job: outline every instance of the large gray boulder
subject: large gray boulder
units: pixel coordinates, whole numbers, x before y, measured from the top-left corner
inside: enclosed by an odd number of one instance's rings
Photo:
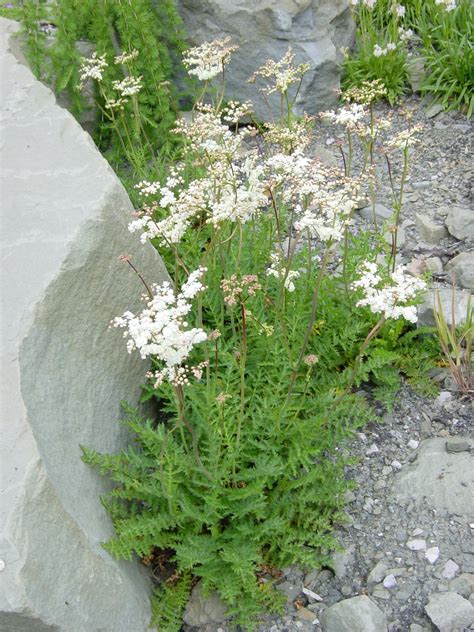
[[[354,36],[354,25],[348,0],[179,0],[178,8],[184,21],[190,42],[195,45],[225,36],[231,36],[233,43],[240,46],[226,71],[226,96],[242,101],[249,99],[253,101],[257,115],[266,120],[270,119],[269,104],[272,116],[280,112],[280,102],[278,94],[265,100],[248,81],[258,67],[268,59],[280,60],[291,45],[296,56],[295,63],[310,63],[310,71],[306,74],[297,99],[296,109],[299,114],[306,110],[311,115],[334,106],[337,102],[340,85],[340,64],[342,57],[341,48],[350,46]]]
[[[128,437],[118,422],[121,398],[136,403],[146,367],[137,357],[127,355],[120,332],[108,330],[108,321],[126,309],[139,307],[142,288],[134,275],[117,258],[126,251],[150,281],[164,279],[164,267],[153,249],[142,247],[126,228],[132,208],[126,192],[91,140],[67,111],[57,105],[53,96],[12,53],[10,45],[17,24],[0,18],[0,56],[2,84],[0,109],[2,226],[1,231],[2,268],[0,313],[2,321],[1,358],[1,427],[0,580],[0,631],[39,632],[50,630],[69,632],[147,631],[150,613],[148,600],[149,580],[138,563],[117,563],[101,548],[100,542],[109,538],[113,528],[98,498],[108,485],[80,459],[80,444],[102,451],[118,451]]]

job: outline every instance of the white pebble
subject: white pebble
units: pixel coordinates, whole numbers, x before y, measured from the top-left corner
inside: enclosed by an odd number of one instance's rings
[[[400,462],[396,460],[393,460],[391,463],[392,468],[395,470],[401,470],[402,468],[402,466]]]
[[[407,542],[406,545],[409,549],[413,551],[417,551],[426,550],[426,541],[423,539],[415,539]]]
[[[321,601],[323,600],[321,596],[309,589],[305,587],[303,587],[302,592],[309,597],[309,598],[314,600],[315,601]]]
[[[0,560],[0,572],[4,570],[5,566],[5,562],[2,560]]]
[[[423,534],[423,529],[419,528],[415,528],[412,532],[412,535],[415,537],[420,535]]]
[[[413,450],[417,449],[419,445],[419,441],[417,440],[411,439],[408,443],[408,447]]]
[[[387,575],[383,581],[383,586],[388,589],[389,589],[393,588],[397,586],[397,582],[395,576],[393,574]]]
[[[437,560],[439,556],[439,548],[437,547],[430,547],[425,553],[425,557],[430,564],[434,564]]]

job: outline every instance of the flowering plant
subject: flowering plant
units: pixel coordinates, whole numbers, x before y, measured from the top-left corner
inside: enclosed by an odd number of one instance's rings
[[[240,120],[249,114],[250,105],[223,101],[223,88],[212,85],[225,71],[233,47],[226,39],[191,50],[186,57],[189,71],[202,77],[209,89],[204,100],[196,104],[191,121],[178,121],[177,132],[185,137],[185,156],[161,181],[142,180],[137,186],[144,205],[130,222],[129,231],[158,246],[174,281],[150,286],[144,278],[146,306],[139,315],[127,312],[112,323],[124,331],[129,352],[152,360],[143,399],[158,399],[164,419],[144,421],[131,411],[129,423],[141,446],[115,458],[85,451],[86,460],[112,471],[119,483],[109,503],[118,534],[106,546],[115,556],[129,558],[134,552],[152,563],[155,556],[171,550],[175,574],[161,588],[157,617],[164,629],[179,630],[176,609],[162,604],[189,591],[192,577],[201,578],[206,591],[217,589],[237,622],[252,630],[261,609],[281,607],[281,601],[264,569],[296,562],[313,566],[326,560],[335,543],[330,527],[340,514],[347,482],[341,475],[344,461],[337,446],[370,415],[367,403],[352,387],[364,376],[393,389],[403,363],[397,342],[416,318],[413,304],[425,284],[395,267],[396,249],[383,271],[375,267],[374,236],[356,237],[351,233],[353,215],[362,189],[369,181],[366,173],[353,174],[346,159],[344,167],[327,167],[304,153],[311,142],[312,120],[294,115],[292,102],[307,67],[294,65],[291,50],[281,62],[268,61],[255,73],[255,79],[264,78],[267,92],[279,91],[286,106],[281,119],[261,129]],[[368,142],[369,151],[377,141],[376,122],[370,114],[370,104],[383,86],[372,84],[348,100],[361,99],[328,116]],[[378,345],[376,362],[371,362],[374,344],[396,320],[399,330],[385,356]],[[407,364],[413,368],[413,354]]]

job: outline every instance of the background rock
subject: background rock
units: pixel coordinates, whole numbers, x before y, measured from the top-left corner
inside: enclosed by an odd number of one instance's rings
[[[425,609],[430,618],[440,632],[461,632],[468,629],[469,625],[474,623],[474,609],[470,602],[454,592],[445,592],[431,595],[428,603]]]
[[[193,589],[183,617],[185,623],[191,626],[195,626],[220,623],[226,620],[226,608],[216,591],[208,596],[204,596],[202,588],[202,582],[199,582]]]
[[[414,464],[397,474],[393,491],[394,497],[407,499],[419,503],[426,499],[430,507],[438,511],[465,517],[467,522],[472,521],[474,514],[474,498],[472,494],[472,486],[474,482],[474,470],[472,466],[472,458],[468,452],[463,452],[452,454],[446,452],[445,439],[441,437],[435,437],[422,442],[418,451],[418,457]]]
[[[455,205],[450,205],[448,208],[446,219],[446,224],[450,234],[460,240],[470,239],[474,239],[474,209]]]
[[[191,44],[198,45],[210,40],[229,35],[240,48],[234,55],[226,73],[226,97],[243,101],[249,99],[253,101],[257,115],[265,120],[280,113],[280,96],[271,95],[268,99],[271,109],[271,116],[266,101],[248,81],[258,67],[268,59],[280,60],[291,44],[296,56],[296,63],[308,62],[312,69],[306,74],[296,102],[297,113],[307,112],[311,114],[336,106],[340,84],[340,63],[342,56],[339,48],[350,46],[354,37],[354,27],[348,0],[179,0],[178,9],[183,18]]]
[[[451,260],[446,266],[446,271],[453,275],[456,282],[457,282],[464,287],[469,289],[474,290],[474,252],[466,252],[458,255]]]
[[[99,545],[113,533],[110,521],[98,498],[108,487],[100,476],[80,460],[80,444],[106,452],[120,450],[128,436],[118,423],[121,398],[136,403],[147,366],[137,357],[128,355],[120,332],[107,330],[109,320],[129,308],[138,308],[142,288],[134,275],[116,261],[122,252],[129,252],[149,281],[159,281],[166,275],[160,259],[151,247],[144,247],[125,229],[133,208],[120,182],[87,135],[67,111],[57,106],[52,92],[35,79],[29,69],[14,58],[9,45],[16,23],[0,18],[0,54],[2,83],[0,125],[2,144],[2,302],[0,310],[3,319],[1,412],[2,426],[2,501],[0,509],[0,558],[4,564],[0,602],[0,629],[33,632],[56,630],[83,632],[147,631],[149,622],[148,579],[137,563],[117,563]]]
[[[387,628],[386,620],[384,615],[371,599],[364,595],[345,600],[338,603],[323,611],[320,618],[323,632],[386,632]]]
[[[442,288],[428,291],[425,295],[423,301],[418,307],[418,326],[431,326],[435,324],[434,313],[435,305],[438,309],[438,301],[435,302],[435,292],[439,292],[442,309],[447,323],[452,324],[452,317],[453,313],[452,306],[453,296],[451,288]],[[466,320],[467,310],[470,294],[468,290],[458,290],[455,292],[454,305],[454,316],[456,325],[460,324]]]

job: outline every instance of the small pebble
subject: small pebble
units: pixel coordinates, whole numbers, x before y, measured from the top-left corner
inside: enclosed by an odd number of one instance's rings
[[[413,450],[417,449],[419,445],[419,441],[417,440],[411,439],[408,443],[408,447]]]
[[[454,578],[459,571],[459,566],[457,563],[450,559],[451,560],[448,560],[444,566],[442,573],[442,577],[449,580],[454,579]]]
[[[406,545],[409,549],[413,551],[417,551],[426,550],[426,540],[422,539],[415,539],[407,542]]]
[[[425,557],[430,564],[434,564],[437,560],[439,556],[439,548],[437,547],[432,547],[428,549],[427,549],[425,553]]]
[[[394,575],[390,574],[391,575],[386,576],[384,580],[383,581],[383,586],[388,589],[391,589],[396,587],[397,585],[397,581]]]

